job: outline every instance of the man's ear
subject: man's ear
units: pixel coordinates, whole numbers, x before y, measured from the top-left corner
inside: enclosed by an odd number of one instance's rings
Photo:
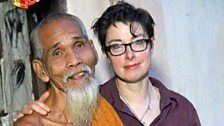
[[[44,82],[48,82],[50,80],[48,76],[45,71],[42,61],[36,59],[32,61],[32,65],[35,72],[40,79]]]
[[[98,62],[98,60],[99,60],[97,51],[92,40],[90,39],[89,41],[91,45],[91,46],[93,49],[95,57],[95,66]]]

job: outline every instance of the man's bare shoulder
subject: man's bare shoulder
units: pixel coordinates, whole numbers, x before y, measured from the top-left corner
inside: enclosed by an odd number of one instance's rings
[[[40,115],[34,112],[34,113],[30,115],[26,115],[23,117],[19,119],[15,122],[14,122],[13,126],[44,126],[42,122],[41,117]]]

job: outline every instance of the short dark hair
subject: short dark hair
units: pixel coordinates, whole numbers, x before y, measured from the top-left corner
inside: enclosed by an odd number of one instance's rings
[[[134,32],[135,28],[134,23],[138,23],[141,25],[148,36],[150,38],[154,36],[154,26],[155,24],[153,19],[149,13],[145,10],[140,8],[136,8],[128,3],[126,2],[121,1],[116,4],[111,6],[104,12],[100,18],[96,19],[93,25],[92,26],[94,33],[97,37],[103,49],[104,49],[105,45],[106,34],[107,30],[111,25],[115,25],[116,22],[121,22],[126,23],[124,24],[130,23],[130,31],[133,36],[135,36]],[[152,46],[152,42],[150,41],[151,46]]]

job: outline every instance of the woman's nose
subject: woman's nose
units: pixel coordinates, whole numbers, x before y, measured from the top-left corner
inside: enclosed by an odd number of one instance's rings
[[[125,55],[127,59],[133,59],[135,55],[134,53],[135,53],[131,48],[130,46],[126,46],[126,48]]]

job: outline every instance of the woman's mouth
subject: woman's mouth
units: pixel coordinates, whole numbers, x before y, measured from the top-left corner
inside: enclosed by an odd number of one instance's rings
[[[133,70],[139,67],[139,64],[132,64],[124,66],[124,68],[129,70]]]

